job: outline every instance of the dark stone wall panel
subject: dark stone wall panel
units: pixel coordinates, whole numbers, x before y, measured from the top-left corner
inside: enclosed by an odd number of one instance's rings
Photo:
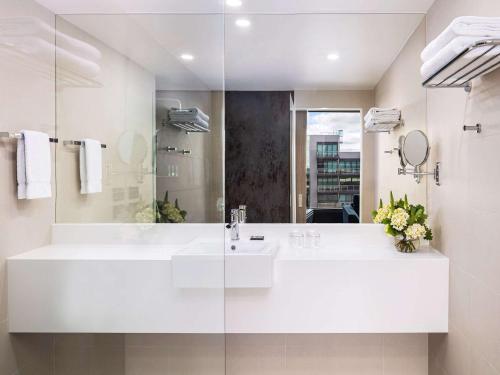
[[[290,92],[243,92],[233,91],[225,93],[225,195],[226,221],[229,221],[229,210],[243,204],[248,206],[248,222],[257,223],[290,223]]]

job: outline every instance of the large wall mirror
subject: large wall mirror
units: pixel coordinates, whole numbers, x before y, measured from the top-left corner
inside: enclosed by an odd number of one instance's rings
[[[208,223],[228,221],[230,209],[246,205],[247,221],[253,223],[349,223],[368,222],[376,201],[390,190],[401,191],[422,198],[425,193],[397,176],[398,157],[384,152],[398,146],[398,137],[425,124],[425,90],[420,89],[417,69],[415,77],[405,77],[411,90],[421,90],[422,102],[404,103],[404,93],[385,89],[400,77],[396,61],[399,54],[411,54],[417,63],[421,44],[425,43],[424,15],[418,14],[337,14],[249,15],[235,14],[159,15],[73,15],[57,17],[58,42],[62,46],[70,40],[79,40],[93,47],[86,55],[89,61],[74,58],[56,50],[57,78],[57,134],[63,140],[97,139],[108,146],[103,151],[103,193],[82,195],[79,188],[77,147],[65,147],[57,154],[57,222],[107,222]],[[399,107],[405,115],[405,127],[390,134],[365,134],[363,117],[371,107]],[[401,49],[411,37],[414,42]]]

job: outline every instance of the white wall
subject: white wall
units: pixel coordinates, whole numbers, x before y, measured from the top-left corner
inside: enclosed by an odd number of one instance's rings
[[[462,89],[442,89],[428,90],[428,129],[432,147],[431,159],[442,163],[442,186],[429,185],[429,209],[435,236],[434,245],[450,258],[450,333],[446,335],[432,335],[430,342],[431,375],[500,375],[500,253],[499,248],[500,202],[498,195],[500,184],[500,170],[498,166],[500,138],[500,69],[480,79],[474,80],[472,93],[468,96]],[[428,13],[427,22],[427,43],[436,37],[455,17],[466,15],[489,16],[500,16],[500,2],[496,0],[437,0]],[[483,133],[463,132],[462,125],[483,124]]]
[[[424,177],[421,183],[417,185],[412,176],[398,176],[397,171],[401,167],[397,153],[387,154],[383,152],[398,147],[398,139],[413,130],[423,130],[426,134],[426,89],[422,88],[419,71],[421,63],[419,55],[425,45],[425,19],[408,41],[394,62],[377,85],[375,91],[375,106],[383,108],[400,108],[405,122],[404,126],[396,128],[391,134],[382,133],[371,136],[376,137],[376,143],[374,159],[375,171],[375,199],[376,203],[381,197],[386,203],[392,190],[396,198],[403,197],[406,193],[411,202],[426,204],[426,185],[428,177]],[[422,170],[434,168],[431,164],[427,163]]]
[[[46,244],[50,241],[50,227],[54,220],[55,188],[54,171],[52,182],[53,198],[34,200],[17,200],[16,163],[16,140],[2,140],[0,142],[0,309],[0,374],[11,375],[23,373],[45,374],[51,363],[51,347],[52,337],[48,335],[39,335],[35,338],[26,336],[13,337],[7,333],[6,258]],[[55,97],[53,74],[54,63],[50,58],[44,62],[29,56],[14,55],[9,48],[1,47],[0,55],[0,131],[14,132],[26,129],[46,132],[51,136],[55,136],[55,117],[54,113]],[[54,15],[31,0],[1,0],[0,5],[1,22],[15,17],[28,16],[35,17],[50,25],[54,25]],[[54,158],[56,145],[51,145]]]
[[[431,224],[435,238],[432,244],[450,258],[450,333],[445,335],[431,335],[429,342],[429,370],[431,375],[500,375],[500,258],[499,245],[500,204],[498,198],[498,188],[500,184],[500,174],[496,165],[499,154],[500,134],[500,69],[473,82],[473,91],[468,95],[461,89],[428,89],[425,107],[427,115],[426,125],[431,144],[430,166],[435,161],[442,162],[442,186],[436,186],[432,180],[427,180],[427,198]],[[415,55],[421,45],[421,31],[417,31],[393,68],[400,66],[403,74],[389,84],[381,82],[377,88],[376,97],[379,102],[382,93],[394,102],[399,99],[404,104],[411,105],[411,111],[403,111],[406,120],[410,112],[413,126],[420,124],[424,115],[418,115],[417,108],[422,108],[423,97],[419,89],[418,71],[420,63]],[[500,2],[492,0],[437,0],[427,15],[426,34],[426,44],[434,39],[455,17],[467,15],[500,16]],[[463,132],[462,125],[483,124],[483,133]],[[396,189],[409,188],[394,181],[390,183]],[[385,164],[380,159],[378,171],[385,170]],[[413,45],[413,56],[407,55]],[[378,189],[382,191],[388,187],[382,185]],[[377,156],[382,157],[379,150]]]

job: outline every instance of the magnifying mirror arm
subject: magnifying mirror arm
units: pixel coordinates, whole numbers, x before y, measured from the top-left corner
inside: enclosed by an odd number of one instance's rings
[[[420,171],[420,167],[416,167],[412,169],[404,168],[398,168],[398,175],[412,175],[417,183],[421,182],[423,176],[433,176],[433,177],[435,181],[438,186],[440,185],[440,162],[436,162],[436,166],[432,172],[424,172]]]

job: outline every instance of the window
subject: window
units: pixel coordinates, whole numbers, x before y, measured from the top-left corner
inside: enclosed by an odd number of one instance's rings
[[[360,111],[322,111],[316,112],[308,111],[305,129],[306,148],[306,173],[307,205],[305,209],[314,214],[314,210],[329,209],[332,213],[332,222],[342,222],[342,205],[352,203],[354,195],[359,195],[360,189],[360,149],[362,125]]]
[[[329,158],[338,156],[338,143],[334,142],[318,142],[317,145],[317,157],[320,158]]]

